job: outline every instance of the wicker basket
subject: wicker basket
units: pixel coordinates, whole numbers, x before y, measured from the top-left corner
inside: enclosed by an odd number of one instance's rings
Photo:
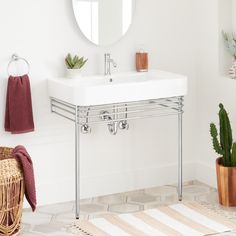
[[[19,233],[21,221],[24,193],[24,186],[23,173],[18,162],[13,158],[11,158],[12,150],[14,149],[4,147],[0,147],[0,235],[8,236],[12,235],[16,235]]]

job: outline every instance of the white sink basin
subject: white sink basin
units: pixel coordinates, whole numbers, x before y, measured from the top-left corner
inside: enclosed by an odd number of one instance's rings
[[[75,105],[81,106],[100,105],[115,103],[138,101],[179,96],[184,96],[187,92],[187,77],[185,76],[167,72],[155,70],[150,70],[152,71],[142,73],[134,72],[130,72],[119,74],[114,74],[110,76],[88,76],[78,79],[68,79],[66,78],[50,79],[48,81],[49,96],[69,103]]]

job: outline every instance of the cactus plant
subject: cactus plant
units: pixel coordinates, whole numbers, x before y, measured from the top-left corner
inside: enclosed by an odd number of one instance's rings
[[[210,133],[212,137],[213,147],[216,152],[220,155],[222,155],[222,164],[226,167],[235,167],[236,165],[236,142],[233,143],[232,135],[232,131],[230,121],[227,113],[223,105],[224,104],[219,104],[220,111],[219,111],[220,131],[220,142],[218,139],[218,132],[215,124],[213,123],[210,124]]]
[[[73,58],[70,53],[69,53],[65,59],[65,63],[67,68],[70,69],[81,69],[85,64],[88,60],[89,59],[84,59],[84,57],[81,57],[81,58],[77,55],[76,54]]]

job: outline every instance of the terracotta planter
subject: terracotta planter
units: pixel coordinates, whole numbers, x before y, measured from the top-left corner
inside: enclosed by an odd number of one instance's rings
[[[221,164],[221,159],[223,158],[219,158],[216,160],[216,164],[217,180],[218,188],[219,202],[224,206],[228,206],[226,207],[232,206],[236,206],[236,167],[225,167],[222,165]]]

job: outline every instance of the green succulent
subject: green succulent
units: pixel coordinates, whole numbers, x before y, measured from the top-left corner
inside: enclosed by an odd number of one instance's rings
[[[81,69],[85,64],[88,60],[89,59],[84,59],[84,57],[80,57],[77,55],[76,55],[72,57],[72,56],[69,52],[67,56],[65,59],[65,63],[67,68],[70,69]]]
[[[225,46],[228,51],[234,58],[236,61],[236,40],[235,36],[231,33],[232,34],[225,33],[227,32],[222,31],[222,34],[224,41]]]
[[[236,165],[236,142],[233,142],[231,125],[230,122],[227,112],[224,107],[223,104],[219,104],[219,132],[220,130],[219,134],[215,124],[213,123],[210,124],[210,133],[212,138],[213,146],[213,147],[216,152],[217,153],[222,156],[222,164],[227,167],[235,167]]]

